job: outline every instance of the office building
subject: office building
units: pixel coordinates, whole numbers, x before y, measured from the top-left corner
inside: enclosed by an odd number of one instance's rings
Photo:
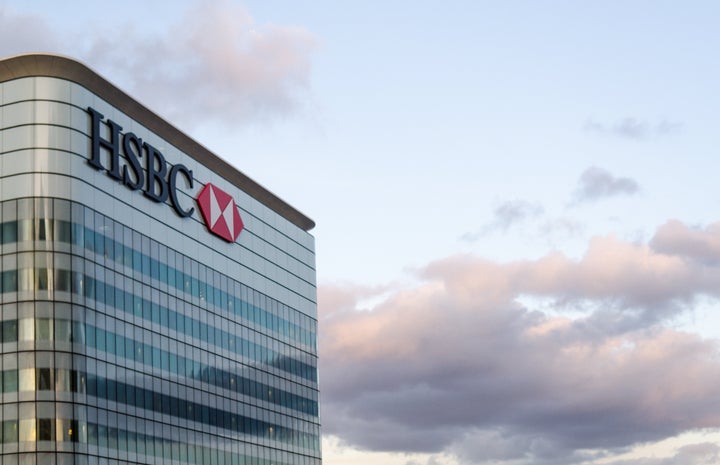
[[[317,318],[313,221],[80,63],[64,57],[39,54],[0,59],[0,149],[1,359],[0,462],[4,465],[77,465],[164,464],[240,465],[320,465],[317,357]]]

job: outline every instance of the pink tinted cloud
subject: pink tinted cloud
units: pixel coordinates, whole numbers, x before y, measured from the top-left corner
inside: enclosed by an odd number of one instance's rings
[[[399,290],[370,310],[359,311],[346,304],[336,311],[321,310],[333,318],[321,318],[320,339],[324,430],[362,447],[403,451],[463,451],[469,464],[498,458],[483,453],[484,448],[471,448],[465,438],[501,435],[513,447],[498,447],[494,453],[527,463],[579,463],[588,458],[581,451],[621,448],[640,442],[662,439],[691,429],[720,427],[720,404],[717,400],[717,383],[720,378],[720,361],[717,342],[663,326],[664,319],[691,306],[696,295],[715,295],[720,287],[720,276],[712,265],[610,237],[593,239],[586,254],[577,261],[556,253],[531,261],[498,263],[469,256],[456,256],[430,264],[418,273],[424,284],[409,290]],[[565,307],[590,301],[595,304],[578,319],[521,306],[519,298],[558,299]],[[622,323],[640,307],[645,316]],[[320,296],[337,291],[331,286],[320,288]]]
[[[662,253],[647,245],[629,243],[612,236],[593,238],[584,256],[578,261],[572,260],[559,253],[552,253],[537,260],[506,263],[496,263],[472,257],[454,257],[431,264],[422,273],[425,278],[440,279],[457,296],[473,299],[482,294],[485,299],[507,299],[523,294],[553,297],[564,300],[605,299],[614,300],[626,306],[642,306],[671,303],[675,299],[689,299],[698,292],[716,293],[720,277],[719,269],[688,263],[682,256]]]
[[[175,124],[187,127],[209,121],[233,128],[286,116],[302,107],[309,94],[312,53],[317,49],[319,41],[312,33],[299,27],[257,23],[245,8],[226,0],[210,2],[196,2],[177,23],[152,29],[141,29],[130,23],[117,22],[111,35],[106,28],[94,29],[91,24],[86,28],[64,31],[50,26],[42,16],[20,13],[12,8],[0,5],[0,56],[33,52],[63,53],[83,61]]]
[[[670,220],[659,228],[650,243],[651,247],[659,252],[705,261],[715,261],[720,260],[720,223],[711,224],[704,229],[690,227],[676,220]]]
[[[118,78],[144,101],[170,119],[186,125],[194,125],[209,120],[233,127],[287,114],[299,108],[310,83],[311,55],[318,45],[317,38],[304,28],[256,23],[246,9],[227,0],[213,2],[198,2],[186,14],[182,21],[154,35],[130,27],[126,28],[122,43],[95,36],[90,42],[84,55],[89,63]]]

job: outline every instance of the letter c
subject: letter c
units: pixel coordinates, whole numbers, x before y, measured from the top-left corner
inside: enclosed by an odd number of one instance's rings
[[[186,217],[191,216],[194,211],[194,206],[187,210],[183,210],[179,203],[176,187],[178,173],[182,173],[188,182],[188,187],[193,189],[193,178],[192,171],[182,164],[175,164],[170,170],[168,178],[170,200],[174,209],[180,217]]]

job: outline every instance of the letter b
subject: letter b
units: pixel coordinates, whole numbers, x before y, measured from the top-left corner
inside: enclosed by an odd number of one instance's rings
[[[147,180],[144,195],[157,202],[165,202],[168,197],[168,186],[165,178],[167,173],[167,165],[162,153],[147,143],[142,143],[147,153],[147,162],[146,166],[147,176]]]

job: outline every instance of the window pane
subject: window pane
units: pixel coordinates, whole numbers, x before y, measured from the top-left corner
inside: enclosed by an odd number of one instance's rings
[[[7,444],[7,443],[18,442],[18,420],[7,420],[2,422],[3,426],[3,442]]]
[[[60,319],[55,321],[55,340],[65,342],[71,342],[71,322],[68,320]]]
[[[5,244],[13,243],[17,242],[17,221],[11,221],[3,223],[2,228],[2,243]]]
[[[18,327],[17,320],[10,320],[2,322],[2,342],[17,342],[18,338]]]
[[[18,392],[18,370],[7,370],[3,372],[3,392],[7,393],[10,392]]]
[[[49,368],[37,368],[37,388],[40,392],[40,390],[52,390],[51,369]]]
[[[52,320],[48,318],[37,318],[36,321],[36,340],[49,341],[53,340],[52,333]]]
[[[48,419],[38,419],[38,431],[37,437],[39,441],[48,441],[52,440],[52,420]]]

